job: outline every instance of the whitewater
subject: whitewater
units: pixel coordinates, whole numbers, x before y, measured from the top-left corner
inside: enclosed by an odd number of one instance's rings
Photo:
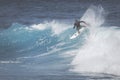
[[[119,64],[120,58],[119,59],[120,53],[120,32],[119,27],[115,26],[105,26],[105,13],[104,9],[100,6],[97,7],[91,6],[86,12],[81,19],[87,22],[91,25],[89,28],[89,34],[86,38],[86,40],[83,46],[78,49],[77,53],[75,53],[76,55],[73,59],[72,63],[70,64],[74,66],[73,69],[70,70],[73,71],[80,73],[85,72],[102,73],[106,73],[120,75],[120,62]]]

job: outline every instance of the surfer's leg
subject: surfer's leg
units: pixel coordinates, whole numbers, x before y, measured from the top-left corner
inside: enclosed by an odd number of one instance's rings
[[[80,33],[79,29],[78,28],[78,33]]]
[[[81,27],[79,25],[77,28],[78,33],[80,33],[80,31],[79,31]]]

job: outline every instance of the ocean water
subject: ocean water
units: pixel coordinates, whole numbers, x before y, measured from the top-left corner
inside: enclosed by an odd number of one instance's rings
[[[113,0],[115,1],[109,0],[104,1],[102,0],[45,0],[9,0],[11,1],[0,0],[0,58],[0,80],[119,80],[120,78],[120,48],[120,23],[119,25],[120,19],[119,8],[120,0]],[[78,37],[72,40],[69,38],[76,32],[73,28],[73,24],[75,19],[83,20],[89,25]]]

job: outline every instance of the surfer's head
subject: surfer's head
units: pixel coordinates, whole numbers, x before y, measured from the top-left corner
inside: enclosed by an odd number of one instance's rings
[[[78,22],[80,20],[76,19],[75,18],[75,22]]]

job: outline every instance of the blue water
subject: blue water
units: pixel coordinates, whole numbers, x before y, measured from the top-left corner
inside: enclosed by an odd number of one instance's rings
[[[102,36],[106,38],[102,40],[99,42],[103,42],[108,39],[109,41],[109,34],[113,33],[112,37],[119,40],[112,40],[114,41],[113,45],[116,49],[120,47],[118,44],[120,39],[118,35],[120,34],[119,31],[119,20],[120,22],[119,15],[119,10],[120,6],[119,5],[119,1],[106,1],[98,0],[100,1],[95,0],[92,2],[91,0],[87,1],[81,0],[68,0],[64,1],[54,0],[53,1],[43,0],[44,1],[37,0],[31,1],[33,0],[19,1],[14,0],[8,1],[3,1],[1,0],[0,3],[1,7],[0,8],[0,60],[0,80],[56,80],[94,80],[98,79],[115,80],[119,79],[119,70],[118,68],[118,73],[115,73],[113,67],[107,70],[98,72],[98,70],[106,69],[106,67],[103,67],[99,69],[92,72],[92,71],[83,72],[78,68],[76,68],[76,65],[80,67],[82,67],[79,62],[77,65],[76,62],[77,64],[76,60],[80,59],[79,60],[85,59],[85,62],[82,63],[86,63],[89,61],[89,57],[87,58],[82,57],[82,58],[77,55],[78,54],[82,52],[87,54],[87,48],[85,53],[84,48],[85,45],[87,47],[89,52],[91,53],[95,53],[97,49],[96,46],[94,48],[94,41],[92,45],[94,49],[91,50],[92,46],[90,49],[89,44],[90,44],[88,40],[89,38],[93,38],[93,40],[97,41],[97,36],[101,36],[102,33],[98,31],[100,30],[104,33],[106,33],[107,37],[103,35]],[[97,8],[98,10],[93,9],[93,13],[96,12],[97,14],[96,13],[93,17],[91,12],[89,16],[92,16],[91,20],[90,22],[88,17],[87,19],[84,15],[84,14],[88,8],[89,9],[90,5],[96,5],[93,7],[101,6],[105,9],[105,13],[106,19],[103,25],[108,26],[102,29],[96,28],[94,29],[99,32],[92,33],[90,32],[95,30],[88,29],[90,28],[84,30],[78,37],[72,40],[71,41],[70,36],[76,31],[72,29],[75,18],[79,19],[84,16],[86,20],[92,24],[97,24],[98,19],[98,23],[102,22],[102,18],[95,18],[100,16],[98,15],[101,15],[100,10],[100,8]],[[119,59],[112,58],[112,61],[108,60],[108,61],[104,66],[110,64],[108,63],[113,61],[115,68],[119,66]],[[115,50],[115,51],[108,47],[110,45],[106,43],[104,46],[108,45],[107,48],[105,47],[109,53],[110,49],[111,49],[110,57],[112,54],[112,52],[116,53],[115,57],[117,58],[116,55],[120,52]],[[115,29],[110,29],[108,28],[114,25],[115,25]],[[96,19],[96,23],[94,21],[94,19],[92,23],[92,17]],[[105,32],[104,32],[107,28],[111,31]],[[103,49],[101,49],[101,53],[105,53]],[[95,65],[91,62],[88,63],[94,66]],[[74,71],[70,69],[74,69],[79,71]],[[89,64],[88,66],[88,70],[90,68]],[[98,46],[101,43],[97,43]],[[107,57],[106,55],[106,58],[110,58],[109,56]],[[104,55],[102,59],[104,60]],[[93,35],[93,37],[89,36]],[[98,61],[96,58],[96,62]],[[100,60],[103,62],[105,61]],[[83,70],[85,71],[84,67]]]
[[[53,33],[50,27],[44,30],[38,30],[28,26],[17,23],[13,23],[9,28],[1,31],[0,36],[0,40],[1,40],[0,44],[1,51],[0,49],[1,56],[0,60],[1,60],[1,75],[18,75],[16,76],[20,75],[20,77],[22,72],[24,75],[32,76],[31,74],[40,75],[50,75],[54,74],[59,76],[59,74],[65,75],[66,73],[69,74],[68,71],[70,66],[69,65],[69,64],[71,61],[73,59],[68,57],[72,57],[70,56],[67,57],[69,58],[64,58],[62,55],[63,53],[67,51],[76,49],[79,48],[75,45],[82,45],[82,43],[77,41],[82,40],[80,41],[84,42],[83,34],[74,40],[70,40],[69,38],[71,33],[71,35],[76,31],[72,29],[71,28],[64,31],[61,34],[57,35],[52,35]],[[2,61],[9,62],[7,63],[2,62]],[[14,69],[11,69],[12,68]]]

